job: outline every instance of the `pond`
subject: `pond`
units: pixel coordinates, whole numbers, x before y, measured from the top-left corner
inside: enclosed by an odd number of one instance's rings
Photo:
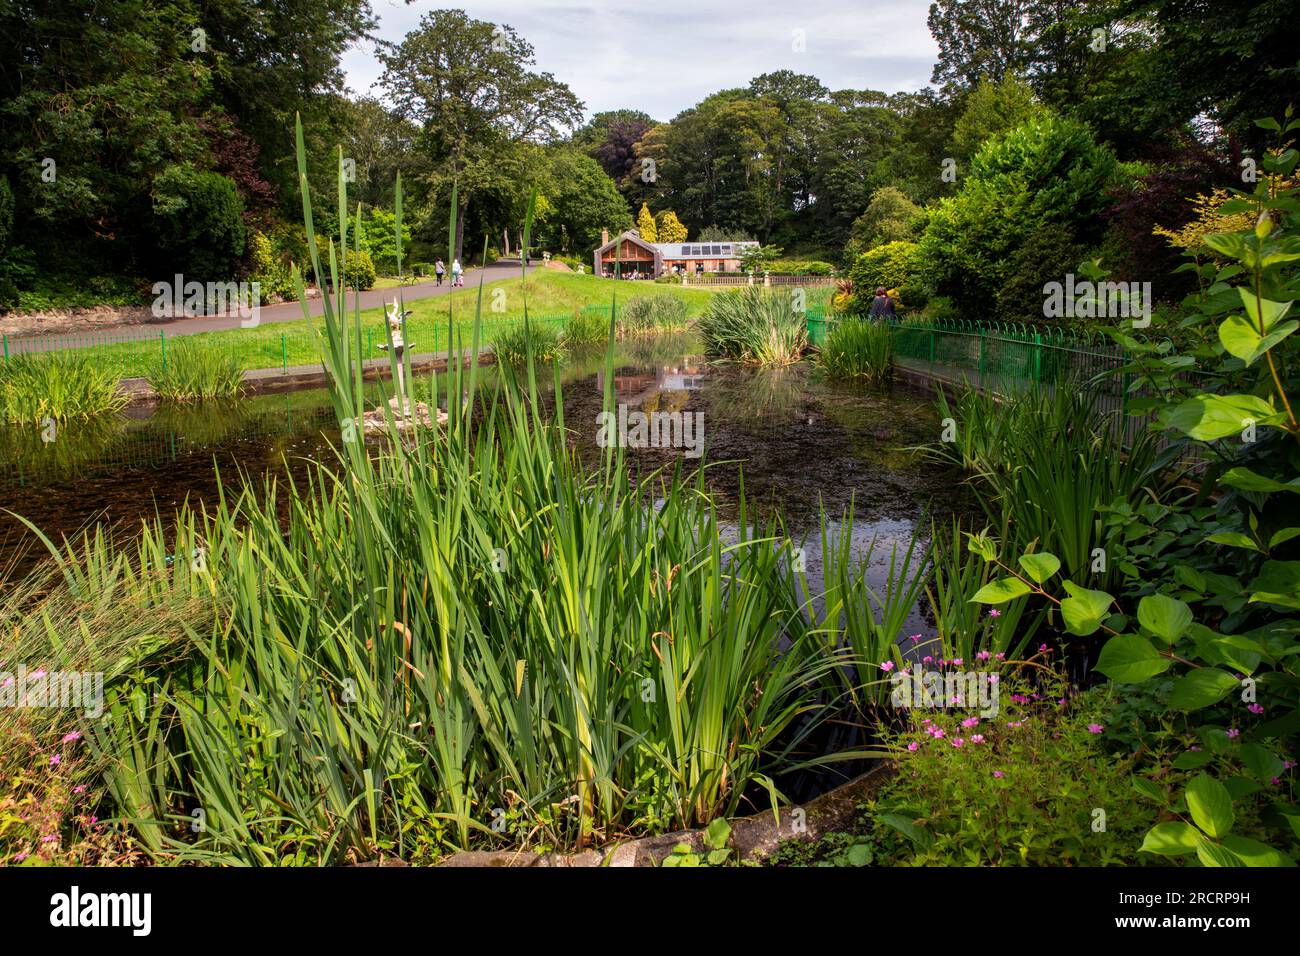
[[[819,580],[818,517],[821,509],[834,518],[853,508],[853,550],[863,554],[877,537],[873,562],[886,566],[892,544],[906,545],[918,520],[928,511],[936,517],[955,506],[954,476],[911,451],[939,433],[931,396],[901,389],[875,390],[823,381],[809,362],[768,372],[708,363],[691,335],[621,342],[616,357],[613,387],[615,401],[633,411],[700,413],[704,458],[689,458],[683,448],[628,448],[627,463],[634,475],[679,464],[690,471],[706,460],[705,478],[724,518],[734,517],[742,481],[749,506],[764,515],[779,511],[792,538],[807,536],[808,576]],[[225,479],[305,473],[308,462],[341,437],[325,388],[246,397],[232,404],[138,407],[110,421],[62,428],[47,442],[38,429],[9,428],[0,433],[0,567],[21,573],[42,555],[33,537],[8,511],[25,516],[55,541],[99,522],[130,532],[143,518],[168,515],[186,499],[194,503],[215,499],[218,470]],[[594,468],[601,457],[598,417],[602,409],[605,355],[599,353],[571,358],[561,369],[565,422],[577,455]],[[390,382],[371,385],[375,404],[392,391]],[[498,373],[489,367],[484,378],[490,384]],[[549,389],[550,374],[538,374]]]

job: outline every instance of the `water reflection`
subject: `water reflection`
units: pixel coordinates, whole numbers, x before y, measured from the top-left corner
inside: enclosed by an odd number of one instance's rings
[[[815,549],[820,508],[836,519],[851,505],[855,512],[854,549],[863,553],[874,534],[904,541],[925,507],[952,501],[952,477],[919,459],[907,449],[932,439],[938,428],[932,404],[925,396],[838,386],[820,380],[808,363],[770,372],[707,364],[694,337],[687,335],[632,340],[618,344],[612,382],[615,402],[643,412],[703,413],[706,483],[715,496],[724,520],[735,520],[742,484],[749,507],[761,515],[779,509],[791,537],[809,536],[809,572],[819,579],[820,566]],[[299,473],[339,435],[324,388],[246,398],[232,403],[141,409],[90,425],[60,429],[54,441],[44,441],[39,429],[0,429],[0,507],[21,513],[56,538],[98,520],[132,529],[143,517],[169,513],[184,500],[211,500],[215,495],[214,464],[224,476]],[[575,454],[594,469],[604,456],[596,441],[605,385],[605,353],[599,350],[570,356],[557,370],[565,395],[565,422]],[[662,468],[692,471],[700,465],[675,448],[628,448],[626,463],[635,476]],[[20,541],[31,535],[0,510],[0,569],[12,558]],[[552,370],[538,370],[544,403],[553,408]],[[391,382],[369,384],[371,405],[391,395]],[[488,366],[481,370],[485,394],[505,371]],[[416,394],[427,397],[435,379],[425,376],[413,383]],[[439,404],[445,408],[447,375],[436,376]],[[887,561],[888,547],[879,545],[873,558]]]

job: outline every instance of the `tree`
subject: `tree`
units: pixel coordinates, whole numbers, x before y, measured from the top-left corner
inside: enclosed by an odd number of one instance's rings
[[[569,146],[551,148],[545,167],[543,187],[550,209],[545,226],[538,234],[544,245],[568,253],[587,255],[598,245],[602,229],[618,234],[632,226],[632,217],[623,198],[612,181],[597,161]]]
[[[418,27],[395,48],[382,49],[379,55],[385,69],[380,81],[402,116],[420,126],[420,148],[428,157],[433,170],[426,179],[433,194],[449,198],[454,183],[458,194],[453,255],[462,255],[466,209],[478,192],[509,189],[511,182],[502,173],[510,164],[509,155],[523,144],[555,142],[581,119],[581,104],[567,86],[548,73],[529,70],[535,61],[533,48],[511,28],[473,19],[460,10],[438,10],[423,16]]]
[[[953,156],[962,161],[969,160],[986,140],[1004,133],[1043,112],[1044,108],[1037,100],[1031,87],[1013,74],[1006,74],[999,82],[986,77],[982,79],[966,99],[964,110],[956,122],[953,132]]]
[[[598,113],[574,134],[573,143],[595,159],[615,182],[621,182],[632,172],[636,159],[636,145],[655,124],[647,114],[634,110],[618,110]]]
[[[652,243],[657,241],[657,234],[656,225],[654,217],[650,212],[647,204],[643,203],[637,218],[636,224],[640,237],[644,240]]]
[[[688,237],[688,230],[680,221],[674,211],[668,210],[661,214],[661,219],[657,226],[658,241],[665,243],[679,243],[686,242]]]
[[[920,231],[924,221],[924,211],[911,201],[904,192],[892,186],[886,186],[875,191],[866,210],[853,224],[853,232],[846,251],[851,255],[859,254],[882,244],[914,239]]]
[[[1039,5],[1032,0],[938,0],[930,5],[927,24],[939,48],[939,57],[933,70],[932,81],[947,88],[972,88],[984,76],[999,82],[1008,73],[1024,72],[1030,63],[1035,36],[1032,30],[1034,8]]]
[[[986,143],[970,164],[970,172],[956,196],[942,200],[930,210],[926,229],[919,243],[919,257],[937,293],[952,297],[958,307],[972,317],[1002,316],[1041,317],[1043,283],[1062,280],[1101,238],[1108,189],[1115,181],[1120,168],[1110,150],[1097,143],[1087,125],[1048,112]]]

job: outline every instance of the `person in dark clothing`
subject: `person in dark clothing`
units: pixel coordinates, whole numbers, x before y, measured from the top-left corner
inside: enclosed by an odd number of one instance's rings
[[[896,315],[894,303],[884,287],[878,287],[870,308],[869,315],[872,320],[878,322],[888,319],[893,320]]]

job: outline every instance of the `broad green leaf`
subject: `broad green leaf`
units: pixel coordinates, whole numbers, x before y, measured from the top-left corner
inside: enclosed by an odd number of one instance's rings
[[[1002,604],[1031,593],[1031,588],[1020,579],[1012,577],[1005,577],[986,584],[969,601],[973,603],[992,604]]]
[[[1233,868],[1242,866],[1245,864],[1231,852],[1221,845],[1202,836],[1197,840],[1196,850],[1197,856],[1203,866],[1214,867]]]
[[[1192,622],[1192,613],[1188,605],[1181,601],[1161,594],[1155,594],[1141,598],[1138,609],[1138,619],[1141,625],[1153,634],[1171,644],[1184,634]]]
[[[1227,471],[1220,479],[1221,483],[1246,491],[1268,493],[1286,491],[1300,494],[1300,479],[1293,479],[1290,483],[1285,483],[1260,475],[1248,468],[1238,466]]]
[[[1160,785],[1149,779],[1141,777],[1135,777],[1131,780],[1134,791],[1152,801],[1163,806],[1167,801],[1167,795],[1164,789]]]
[[[1243,862],[1248,867],[1296,867],[1296,862],[1280,851],[1261,842],[1245,837],[1231,835],[1223,838],[1222,846]]]
[[[1174,681],[1169,697],[1169,704],[1176,709],[1191,711],[1215,704],[1239,685],[1238,680],[1226,671],[1206,667],[1193,670]]]
[[[925,827],[918,824],[914,820],[899,814],[887,813],[878,815],[877,819],[901,833],[915,844],[922,851],[928,850],[933,841],[933,837]]]
[[[1022,555],[1019,559],[1019,563],[1032,580],[1041,585],[1053,576],[1060,569],[1061,562],[1055,555],[1045,552]]]
[[[1206,542],[1232,547],[1241,548],[1258,552],[1259,548],[1255,542],[1243,533],[1234,531],[1215,533],[1206,538]]]
[[[1268,546],[1270,550],[1291,539],[1300,536],[1300,527],[1283,528],[1275,533],[1269,539]]]
[[[1270,781],[1275,777],[1280,775],[1284,769],[1282,760],[1266,747],[1253,743],[1246,743],[1240,749],[1240,757],[1242,762],[1255,776],[1264,781]]]
[[[1269,332],[1286,314],[1293,302],[1277,302],[1261,298],[1248,288],[1240,285],[1237,290],[1250,319],[1255,323],[1258,329],[1261,322],[1265,333]]]
[[[1150,641],[1138,635],[1119,635],[1109,639],[1102,648],[1095,669],[1117,683],[1139,683],[1163,672],[1171,666],[1172,660],[1159,654]]]
[[[1063,584],[1070,596],[1061,601],[1060,610],[1068,632],[1080,636],[1086,636],[1095,632],[1108,615],[1113,599],[1107,592],[1084,588],[1067,580]]]
[[[1204,750],[1197,750],[1183,752],[1170,763],[1177,770],[1187,770],[1198,769],[1210,763],[1214,758],[1214,753]]]
[[[1220,782],[1207,774],[1201,772],[1187,785],[1185,794],[1190,814],[1197,827],[1212,837],[1220,839],[1228,835],[1234,821],[1234,814],[1230,795]]]
[[[1157,824],[1148,831],[1138,852],[1146,852],[1164,856],[1175,856],[1193,852],[1196,848],[1200,836],[1194,827],[1182,821],[1173,821]]]
[[[1283,416],[1270,404],[1253,395],[1226,395],[1201,394],[1188,399],[1169,412],[1166,419],[1167,424],[1198,440],[1211,441],[1242,433],[1250,422],[1259,425],[1270,425],[1281,421]]]
[[[707,827],[704,834],[704,842],[712,849],[717,850],[725,848],[731,834],[731,827],[728,821],[722,817],[716,817]]]
[[[869,845],[865,844],[855,844],[848,849],[847,856],[847,860],[850,865],[856,867],[861,867],[869,865],[873,860],[873,853]]]

